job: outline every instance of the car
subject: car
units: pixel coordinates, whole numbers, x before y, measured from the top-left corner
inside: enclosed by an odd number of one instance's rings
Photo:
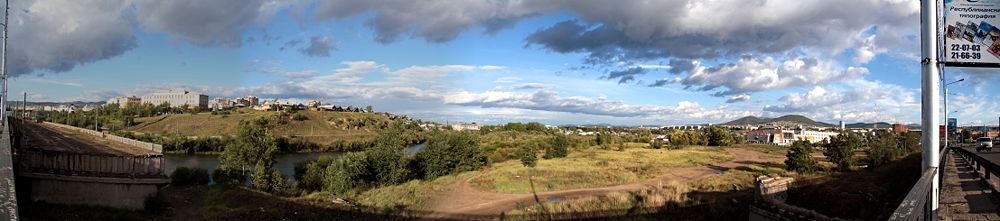
[[[978,152],[984,150],[988,152],[991,151],[991,150],[993,146],[993,142],[991,138],[987,137],[981,137],[977,139],[977,146],[976,151]]]

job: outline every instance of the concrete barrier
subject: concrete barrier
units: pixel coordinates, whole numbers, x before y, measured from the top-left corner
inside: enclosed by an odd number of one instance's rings
[[[111,134],[103,132],[62,124],[50,122],[44,122],[44,124],[54,126],[79,132],[93,136],[120,143],[152,151],[158,153],[162,153],[162,145],[158,144],[141,141],[136,140],[118,136]]]
[[[52,151],[36,150],[26,150],[18,151],[18,160],[29,172],[37,172],[70,175],[110,177],[159,177],[164,175],[163,165],[164,161],[163,155],[137,156],[95,155]]]

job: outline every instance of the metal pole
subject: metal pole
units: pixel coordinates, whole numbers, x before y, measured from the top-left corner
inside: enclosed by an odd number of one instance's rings
[[[921,0],[921,37],[922,75],[922,146],[923,150],[922,155],[923,159],[922,170],[926,171],[929,169],[938,167],[939,161],[939,111],[938,106],[939,98],[940,76],[938,75],[937,6],[938,0]],[[926,220],[937,220],[936,211],[938,208],[938,202],[939,176],[936,172],[933,179],[931,191],[928,195],[927,208],[927,215]]]
[[[943,91],[943,109],[944,113],[943,117],[945,122],[945,131],[943,136],[944,142],[944,149],[947,149],[949,147],[949,143],[950,123],[949,115],[948,110],[948,84],[945,84],[942,89]]]
[[[0,124],[5,126],[6,122],[7,94],[7,83],[8,73],[6,67],[7,43],[8,35],[9,17],[8,13],[10,8],[9,1],[5,1],[4,18],[4,23],[2,41],[2,54],[3,60],[0,64],[0,78],[2,78],[2,91],[0,91],[0,114],[3,118],[3,120]]]

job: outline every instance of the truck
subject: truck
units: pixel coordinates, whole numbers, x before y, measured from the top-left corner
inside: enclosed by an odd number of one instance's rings
[[[977,146],[976,151],[979,152],[984,150],[988,152],[990,152],[993,146],[993,141],[991,138],[987,137],[981,137],[977,139]]]

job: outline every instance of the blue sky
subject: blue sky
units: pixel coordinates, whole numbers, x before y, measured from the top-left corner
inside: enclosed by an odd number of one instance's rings
[[[299,100],[318,99],[337,104],[365,106],[434,121],[496,123],[515,121],[539,121],[551,124],[585,124],[660,125],[722,122],[749,115],[772,117],[796,113],[823,121],[917,123],[919,116],[918,10],[916,1],[860,1],[848,6],[839,1],[798,2],[766,1],[761,3],[680,1],[649,2],[625,1],[615,8],[602,1],[363,1],[214,1],[202,6],[191,1],[122,1],[89,2],[27,1],[14,5],[10,43],[15,77],[10,84],[12,92],[27,91],[33,101],[103,101],[114,96],[143,94],[160,90],[185,89],[220,97],[251,96]],[[990,86],[997,83],[996,71],[981,69],[949,69],[947,79],[968,79],[952,86],[952,107],[962,124],[996,124],[1000,90]],[[94,16],[95,11],[110,15]]]

